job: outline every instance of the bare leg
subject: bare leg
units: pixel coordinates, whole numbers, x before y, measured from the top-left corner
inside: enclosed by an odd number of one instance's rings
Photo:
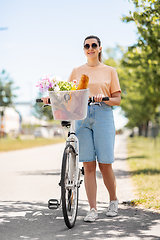
[[[86,192],[88,200],[90,207],[90,209],[94,208],[97,209],[96,206],[96,197],[97,191],[96,174],[96,161],[91,161],[93,162],[85,162],[83,163],[84,169],[84,179]]]
[[[105,164],[99,163],[99,168],[102,174],[103,180],[106,187],[109,193],[110,199],[110,201],[117,200],[116,191],[116,181],[114,172],[112,168],[112,164]]]

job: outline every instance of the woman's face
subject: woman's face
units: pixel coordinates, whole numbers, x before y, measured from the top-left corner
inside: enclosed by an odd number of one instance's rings
[[[84,52],[87,58],[92,59],[97,58],[98,60],[98,56],[102,49],[102,47],[99,47],[99,45],[97,39],[93,38],[91,39],[87,39],[84,44]],[[85,46],[90,47],[86,49]],[[97,44],[97,48],[96,46]]]

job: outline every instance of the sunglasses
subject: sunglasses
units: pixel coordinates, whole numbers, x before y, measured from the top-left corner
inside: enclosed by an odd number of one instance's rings
[[[86,44],[84,45],[84,49],[88,50],[90,47],[91,45],[92,49],[95,49],[99,46],[95,43],[90,44],[92,45],[88,44]]]

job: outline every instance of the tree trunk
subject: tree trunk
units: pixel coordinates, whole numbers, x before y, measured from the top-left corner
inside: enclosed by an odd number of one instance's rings
[[[145,137],[148,137],[148,131],[149,121],[147,121],[145,128]]]
[[[142,136],[142,129],[143,125],[139,125],[141,126],[138,126],[139,132],[139,136]]]

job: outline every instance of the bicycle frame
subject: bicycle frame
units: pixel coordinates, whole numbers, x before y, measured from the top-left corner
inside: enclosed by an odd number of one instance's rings
[[[73,150],[69,148],[68,147],[68,151],[69,151],[73,152],[76,156],[76,160],[75,164],[74,161],[70,161],[70,173],[69,171],[70,176],[69,176],[72,182],[74,167],[76,164],[76,186],[77,186],[79,187],[80,185],[80,181],[79,183],[80,178],[79,173],[79,141],[76,135],[75,134],[75,121],[73,121],[75,120],[71,121],[70,132],[69,130],[69,135],[66,141],[66,146],[68,146],[72,145],[75,151],[74,153],[73,151]],[[73,184],[68,184],[68,186],[66,187],[70,188],[75,187],[75,186],[70,186]]]

